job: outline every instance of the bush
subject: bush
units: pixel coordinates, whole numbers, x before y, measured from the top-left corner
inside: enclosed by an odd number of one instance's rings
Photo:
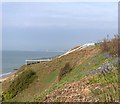
[[[115,35],[113,39],[110,40],[104,39],[103,42],[100,43],[100,49],[104,52],[108,52],[112,55],[118,55],[118,49],[119,47],[117,46],[120,46],[120,40],[119,42],[120,38],[119,35]]]
[[[3,99],[5,100],[9,100],[15,96],[18,95],[16,94],[22,91],[28,87],[31,82],[32,84],[32,82],[36,77],[36,73],[31,70],[27,70],[23,72],[19,75],[17,76],[19,77],[15,78],[11,84],[6,92],[3,92]]]
[[[66,63],[64,67],[60,70],[58,78],[59,82],[60,81],[62,77],[63,77],[72,70],[72,69],[69,63]]]
[[[109,41],[106,39],[104,39],[102,43],[101,41],[100,47],[103,52],[108,52],[110,49],[109,45]]]

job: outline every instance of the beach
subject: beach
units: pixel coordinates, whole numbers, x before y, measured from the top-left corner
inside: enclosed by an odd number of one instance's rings
[[[0,78],[0,83],[1,83],[6,80],[7,80],[8,77],[4,78]]]
[[[0,83],[1,83],[6,80],[12,77],[14,77],[14,74],[17,72],[15,71],[13,72],[11,72],[3,74],[0,75]]]

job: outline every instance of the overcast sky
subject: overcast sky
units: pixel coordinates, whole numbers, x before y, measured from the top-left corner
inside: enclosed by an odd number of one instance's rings
[[[17,50],[28,51],[53,50],[51,51],[59,50],[63,50],[71,48],[77,45],[78,45],[91,42],[96,42],[103,39],[104,38],[108,35],[111,37],[118,33],[118,6],[117,8],[118,3],[51,3],[27,3],[23,2],[25,3],[3,3],[2,7],[3,19],[3,39],[2,37],[3,43],[3,50]]]

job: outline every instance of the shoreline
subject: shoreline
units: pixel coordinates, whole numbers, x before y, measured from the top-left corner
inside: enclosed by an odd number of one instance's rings
[[[0,75],[0,83],[1,83],[9,78],[11,78],[9,77],[13,75],[17,72],[15,71],[13,72],[5,73]]]

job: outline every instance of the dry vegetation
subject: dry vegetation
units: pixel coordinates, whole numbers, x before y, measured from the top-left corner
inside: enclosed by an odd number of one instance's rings
[[[110,40],[104,39],[103,42],[100,43],[100,47],[103,53],[104,52],[108,52],[112,55],[118,56],[118,52],[120,51],[118,51],[120,44],[120,39],[119,35],[115,35],[113,39]]]
[[[4,93],[3,94],[7,91],[11,91],[17,95],[13,97],[7,96],[10,94],[5,95],[5,102],[7,98],[11,100],[8,101],[24,102],[28,102],[27,101],[31,102],[35,101],[36,102],[44,101],[47,102],[51,101],[56,102],[67,102],[67,101],[71,102],[71,101],[75,102],[96,101],[100,102],[101,101],[103,102],[118,101],[118,89],[117,85],[118,81],[118,70],[114,69],[117,67],[116,59],[118,56],[118,48],[120,45],[119,36],[114,36],[116,37],[110,40],[104,39],[104,41],[99,43],[94,46],[88,47],[84,49],[80,50],[77,50],[60,58],[53,59],[52,61],[48,62],[39,63],[21,67],[21,71],[20,69],[15,75],[19,77],[15,77],[13,81],[9,80],[3,82],[3,89]],[[112,61],[113,63],[109,65],[104,70],[106,73],[105,74],[101,73],[100,76],[97,72],[96,74],[98,68],[102,68],[103,64],[106,64],[107,62],[111,63]],[[32,77],[29,76],[29,73],[25,74],[29,69],[36,74],[31,74],[31,72],[30,71],[30,75],[37,76],[36,78]],[[106,58],[104,58],[104,57],[107,52],[110,56]],[[24,83],[19,86],[17,86],[17,82],[21,83]],[[112,71],[108,72],[109,68],[113,68]],[[30,82],[26,79],[35,79]],[[24,84],[24,85],[28,87],[20,86]],[[21,89],[16,93],[17,89]],[[25,71],[24,75],[21,74]],[[72,49],[76,49],[78,47],[76,47]],[[12,90],[14,89],[15,91]]]
[[[21,67],[21,70],[18,70],[17,74],[16,72],[16,76],[19,76],[20,74],[21,73],[25,71],[25,70],[29,70],[30,69],[36,73],[36,76],[39,76],[27,87],[29,88],[25,88],[22,92],[21,90],[15,97],[10,100],[13,101],[19,101],[17,102],[24,101],[34,101],[34,97],[37,96],[54,83],[56,83],[56,81],[58,78],[58,77],[60,70],[64,69],[66,63],[69,63],[70,67],[74,69],[81,64],[85,62],[88,58],[93,56],[93,55],[99,51],[99,48],[95,47],[91,47],[81,50],[76,51],[60,58],[54,59],[53,61],[40,63]],[[11,80],[6,80],[8,81],[3,82],[3,91],[4,91],[10,88],[9,86],[10,86],[12,82]],[[67,71],[67,73],[65,73],[64,77],[70,74],[66,74],[70,71]],[[16,78],[12,81],[15,81],[17,77],[14,77]],[[28,94],[29,92],[29,96]]]

